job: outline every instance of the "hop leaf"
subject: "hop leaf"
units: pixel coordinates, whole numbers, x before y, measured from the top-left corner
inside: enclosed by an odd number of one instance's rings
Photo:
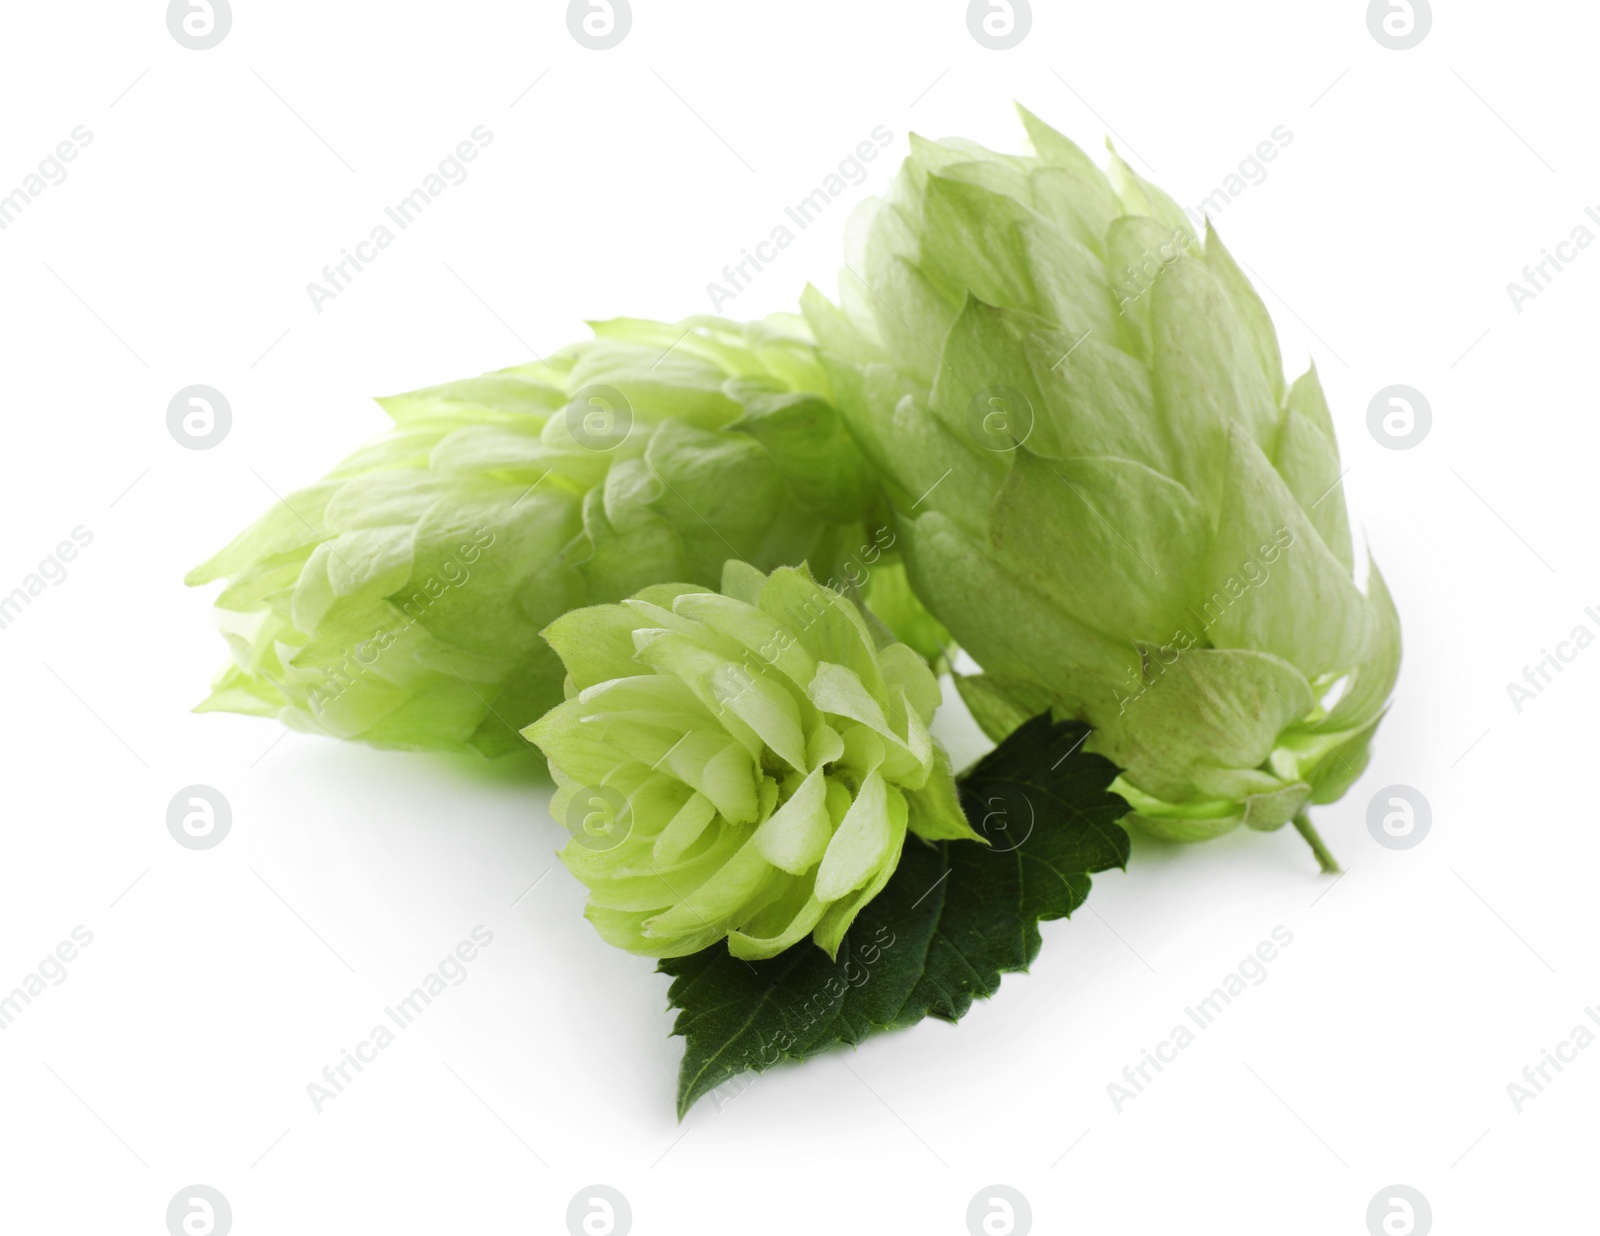
[[[679,1010],[673,1031],[686,1039],[677,1096],[680,1119],[696,1100],[746,1070],[762,1071],[788,1059],[802,1059],[931,1017],[955,1022],[968,1013],[974,999],[994,996],[1004,973],[1026,970],[1040,951],[1039,922],[1069,916],[1089,896],[1092,873],[1126,866],[1130,839],[1117,823],[1126,805],[1107,789],[1117,772],[1106,760],[1083,751],[1082,728],[1042,716],[1027,721],[958,780],[968,819],[994,843],[987,848],[953,842],[911,843],[884,892],[864,909],[835,957],[800,949],[766,962],[742,963],[716,950],[660,962],[659,970],[673,977],[668,1000]]]

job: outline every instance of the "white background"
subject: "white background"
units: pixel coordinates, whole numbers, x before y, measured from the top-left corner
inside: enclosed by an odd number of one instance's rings
[[[1505,1088],[1596,1005],[1594,700],[1600,650],[1589,650],[1519,714],[1505,687],[1600,605],[1594,538],[1596,248],[1517,313],[1505,285],[1600,205],[1592,62],[1600,21],[1591,5],[1443,4],[1420,47],[1391,52],[1369,35],[1364,3],[1037,4],[1031,34],[1012,52],[981,48],[956,0],[636,3],[628,39],[603,53],[576,44],[559,3],[242,3],[219,47],[191,52],[168,35],[162,2],[6,5],[0,48],[0,195],[81,124],[94,140],[0,238],[0,350],[7,415],[0,464],[0,593],[18,585],[76,525],[94,542],[0,637],[6,799],[0,856],[0,990],[9,989],[81,923],[94,941],[0,1037],[0,1225],[12,1232],[161,1233],[174,1192],[204,1182],[228,1196],[237,1233],[564,1232],[568,1199],[597,1181],[627,1194],[638,1233],[962,1232],[973,1193],[1002,1182],[1030,1198],[1036,1232],[1364,1233],[1373,1194],[1397,1182],[1423,1191],[1439,1234],[1583,1230],[1593,1170],[1600,1050],[1587,1050],[1518,1115]],[[605,948],[581,917],[582,889],[557,866],[543,789],[513,768],[379,752],[281,732],[273,722],[189,712],[224,653],[183,573],[273,501],[385,427],[371,397],[515,363],[580,336],[585,317],[706,312],[706,287],[874,129],[961,135],[1020,150],[1014,97],[1093,150],[1109,130],[1132,163],[1188,205],[1199,202],[1280,124],[1294,140],[1216,224],[1264,285],[1292,367],[1315,358],[1336,412],[1352,508],[1396,593],[1408,649],[1397,697],[1364,780],[1317,819],[1349,874],[1321,878],[1293,830],[1177,849],[1142,843],[1072,922],[1046,925],[1040,960],[955,1028],[934,1022],[758,1080],[735,1100],[672,1116],[678,1042],[652,964]],[[319,315],[305,287],[479,124],[495,136],[470,173]],[[455,986],[319,1116],[306,1086],[478,924],[495,939]],[[1295,940],[1248,993],[1120,1114],[1106,1087],[1280,923]],[[893,170],[886,156],[725,312],[746,317],[789,306],[808,278],[832,290],[847,210]],[[217,786],[233,805],[232,833],[207,853],[180,849],[164,825],[168,800],[193,782]],[[1433,832],[1409,853],[1382,849],[1367,832],[1368,800],[1392,783],[1416,787],[1433,806]],[[216,449],[183,450],[166,431],[167,400],[193,382],[224,391],[235,422]],[[1385,450],[1366,430],[1368,400],[1394,382],[1426,393],[1434,427],[1415,450]],[[944,720],[962,755],[980,750],[960,718]]]

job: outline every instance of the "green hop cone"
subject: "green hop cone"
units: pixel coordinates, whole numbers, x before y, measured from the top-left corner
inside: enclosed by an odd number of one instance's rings
[[[959,684],[980,723],[996,738],[1047,706],[1093,725],[1095,747],[1123,769],[1118,785],[1143,826],[1175,839],[1209,839],[1241,824],[1272,830],[1292,820],[1312,837],[1305,807],[1338,799],[1360,773],[1399,668],[1399,620],[1375,566],[1364,593],[1354,581],[1354,558],[1332,421],[1315,369],[1286,385],[1275,332],[1262,301],[1208,224],[1203,243],[1177,204],[1113,156],[1108,176],[1067,139],[1024,111],[1035,155],[1010,157],[964,142],[912,140],[912,152],[888,195],[852,222],[855,245],[838,308],[810,288],[804,303],[851,427],[886,484],[914,592],[986,671]]]
[[[620,600],[649,584],[680,579],[715,587],[724,561],[734,555],[766,568],[808,560],[830,577],[904,594],[898,607],[932,656],[942,635],[916,607],[875,516],[870,474],[828,398],[827,378],[801,321],[775,319],[747,326],[704,317],[676,325],[622,319],[593,325],[597,337],[537,363],[380,401],[396,426],[310,488],[292,494],[187,579],[192,585],[227,579],[215,610],[233,657],[201,708],[275,716],[294,728],[404,749],[526,751],[517,731],[562,699],[563,670],[538,632],[558,616],[579,605]]]
[[[725,938],[734,957],[767,959],[809,935],[832,956],[859,910],[882,890],[897,865],[908,832],[928,840],[976,838],[959,805],[948,757],[926,728],[940,699],[938,683],[922,658],[801,567],[764,574],[746,563],[729,561],[719,593],[684,584],[657,585],[626,601],[569,611],[545,632],[568,669],[567,699],[524,732],[547,756],[557,787],[551,811],[572,830],[561,860],[591,890],[587,915],[609,944],[659,958],[699,952]]]

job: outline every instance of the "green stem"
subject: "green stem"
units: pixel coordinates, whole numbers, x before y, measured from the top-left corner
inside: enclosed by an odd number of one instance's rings
[[[1294,826],[1311,848],[1323,874],[1340,874],[1342,869],[1327,848],[1311,822],[1308,814],[1302,811],[1294,819]]]

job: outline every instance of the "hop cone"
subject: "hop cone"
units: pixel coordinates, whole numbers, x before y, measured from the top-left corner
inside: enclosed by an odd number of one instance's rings
[[[798,319],[740,326],[707,317],[675,326],[624,319],[595,325],[595,338],[541,362],[380,401],[396,426],[310,488],[294,493],[187,578],[192,585],[226,578],[216,614],[233,656],[202,707],[278,717],[290,726],[389,747],[497,752],[526,746],[517,731],[562,699],[563,670],[539,631],[574,606],[620,600],[646,585],[677,579],[715,587],[725,559],[739,557],[765,568],[809,560],[820,575],[873,584],[930,646],[940,634],[914,606],[881,529],[868,529],[875,497],[866,467],[829,400],[826,376]]]
[[[547,756],[558,787],[551,809],[573,832],[560,857],[591,892],[587,915],[608,942],[634,952],[665,958],[697,952],[725,938],[735,957],[767,959],[809,935],[832,956],[857,912],[882,889],[897,865],[907,831],[932,840],[975,837],[960,809],[948,759],[926,729],[941,693],[922,657],[869,624],[852,601],[815,583],[805,568],[762,573],[745,563],[729,561],[720,593],[680,584],[657,585],[624,602],[569,611],[545,632],[567,665],[569,698],[525,731]]]
[[[1095,726],[1095,746],[1124,769],[1118,785],[1145,826],[1176,839],[1210,838],[1241,823],[1269,830],[1339,797],[1358,775],[1399,668],[1398,618],[1375,566],[1364,594],[1357,585],[1335,433],[1315,370],[1286,385],[1276,335],[1262,302],[1208,224],[1202,243],[1175,202],[1114,158],[1107,176],[1065,137],[1024,112],[1035,155],[1006,157],[965,142],[914,142],[890,194],[860,218],[840,308],[808,289],[806,311],[834,370],[841,408],[887,487],[914,591],[986,672],[960,684],[979,721],[996,736],[1047,705]]]

